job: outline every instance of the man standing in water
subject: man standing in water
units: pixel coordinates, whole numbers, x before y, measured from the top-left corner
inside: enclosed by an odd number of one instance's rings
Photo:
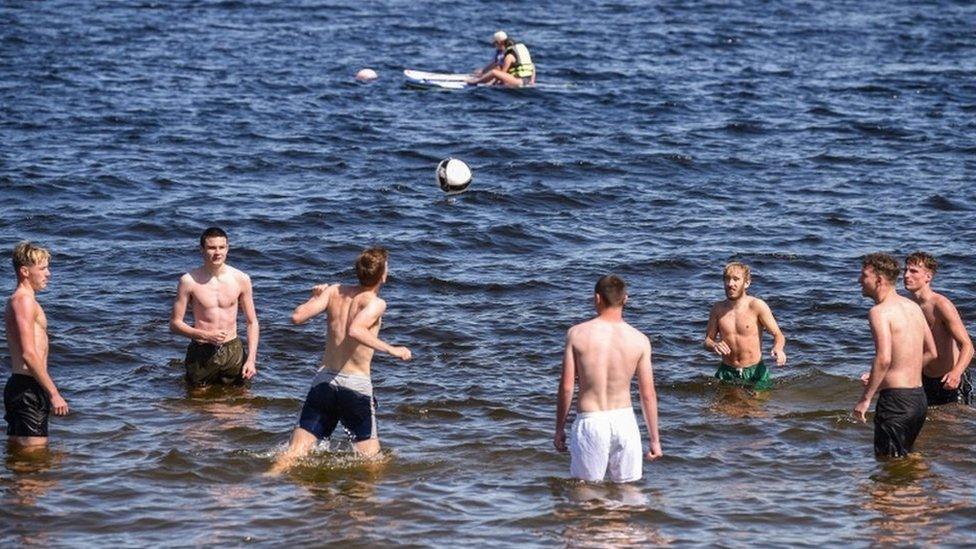
[[[642,477],[642,456],[651,461],[663,456],[658,431],[657,399],[653,380],[650,340],[622,319],[622,313],[627,297],[625,281],[613,274],[600,277],[595,287],[594,304],[597,314],[595,318],[572,327],[568,330],[558,393],[554,445],[558,451],[567,451],[565,427],[577,379],[579,383],[578,414],[573,424],[569,447],[571,458],[570,472],[572,477],[586,481],[602,481],[607,475],[612,482],[622,483],[635,481]],[[631,400],[631,384],[636,374],[641,405],[648,430],[649,450],[644,454]]]
[[[936,359],[924,365],[922,373],[922,381],[929,406],[958,402],[971,405],[976,397],[972,372],[968,368],[974,353],[972,341],[954,304],[946,297],[933,291],[930,285],[939,265],[932,256],[924,252],[917,252],[907,256],[904,272],[904,286],[912,295],[915,302],[920,306],[931,329],[938,355]]]
[[[704,344],[706,349],[719,355],[722,361],[714,376],[720,380],[745,384],[757,390],[765,390],[771,387],[770,373],[762,358],[762,329],[768,331],[774,339],[771,355],[779,366],[785,365],[787,359],[784,349],[786,341],[768,305],[762,300],[745,294],[751,283],[751,269],[741,262],[730,262],[724,269],[724,286],[727,299],[716,303],[711,307]]]
[[[259,335],[259,326],[254,304],[251,280],[247,274],[225,263],[229,249],[227,235],[221,228],[211,227],[204,231],[200,239],[200,248],[203,259],[203,265],[183,275],[179,282],[170,323],[171,331],[191,338],[185,357],[186,379],[190,388],[216,384],[230,385],[242,383],[256,375],[256,360]],[[238,307],[243,310],[247,325],[247,352],[237,334]],[[188,302],[192,302],[193,326],[187,324],[184,319]]]
[[[376,419],[375,399],[371,381],[371,361],[375,351],[381,351],[405,361],[411,359],[411,352],[407,347],[389,345],[378,337],[386,302],[377,295],[387,279],[388,252],[382,248],[370,248],[361,253],[355,265],[359,285],[320,285],[313,288],[311,297],[292,313],[292,322],[299,325],[324,312],[327,318],[326,343],[321,365],[308,393],[298,423],[292,434],[288,449],[279,456],[271,472],[280,473],[309,452],[320,439],[329,437],[339,422],[352,434],[354,451],[365,458],[375,456],[380,450]]]
[[[49,266],[50,253],[46,250],[25,241],[16,245],[13,252],[13,264],[17,279],[17,286],[7,303],[5,311],[5,324],[7,343],[11,358],[12,375],[7,382],[4,391],[5,419],[8,424],[7,433],[10,444],[27,448],[45,446],[48,439],[48,424],[50,411],[59,416],[67,415],[70,408],[48,373],[48,340],[46,315],[36,299],[36,292],[46,288],[50,275]]]
[[[864,257],[859,281],[862,287],[862,295],[872,298],[876,304],[870,311],[868,317],[875,346],[875,356],[870,373],[866,377],[862,397],[853,410],[854,417],[864,422],[874,393],[880,389],[874,420],[874,446],[876,457],[903,457],[909,453],[924,423],[927,411],[926,396],[922,388],[921,376],[923,366],[936,358],[936,349],[933,337],[921,308],[911,300],[898,295],[895,289],[899,268],[897,261],[889,254],[873,253]]]

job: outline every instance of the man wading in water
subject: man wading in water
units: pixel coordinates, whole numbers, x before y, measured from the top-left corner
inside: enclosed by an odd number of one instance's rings
[[[387,278],[388,254],[384,248],[371,248],[362,252],[355,265],[359,285],[320,285],[313,288],[311,297],[293,312],[292,323],[301,324],[324,312],[327,318],[326,345],[319,370],[312,383],[287,450],[278,457],[269,474],[277,474],[290,467],[295,461],[308,453],[320,439],[330,437],[340,420],[352,436],[354,451],[364,457],[372,457],[380,452],[376,418],[376,403],[371,382],[371,361],[375,351],[381,351],[406,361],[411,359],[411,352],[407,347],[389,345],[378,337],[386,302],[377,295]]]
[[[251,281],[248,275],[225,263],[229,249],[227,234],[220,228],[212,227],[205,230],[200,239],[200,249],[203,259],[203,265],[183,275],[179,281],[170,324],[171,330],[191,339],[187,349],[185,363],[187,385],[192,388],[215,384],[233,385],[242,383],[256,374],[256,359],[259,334],[259,326],[254,304]],[[238,306],[243,310],[247,324],[247,352],[237,334]],[[191,327],[184,320],[187,306],[191,301],[194,323]]]

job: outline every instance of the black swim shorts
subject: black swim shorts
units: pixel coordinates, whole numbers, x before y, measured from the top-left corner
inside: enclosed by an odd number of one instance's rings
[[[954,390],[949,390],[945,389],[941,380],[941,376],[937,377],[928,377],[923,373],[922,377],[923,385],[929,406],[933,406],[959,402],[972,406],[976,395],[976,388],[973,380],[974,374],[972,369],[966,369],[961,377],[959,386]]]
[[[13,374],[8,380],[4,389],[5,419],[7,423],[7,435],[21,437],[47,437],[50,411],[51,405],[49,395],[32,376],[20,374]]]
[[[359,442],[377,437],[376,412],[376,401],[373,395],[371,381],[368,377],[338,373],[323,369],[318,374],[314,380],[306,398],[299,420],[299,426],[320,439],[330,437],[339,421],[351,434],[354,441]]]
[[[876,405],[874,421],[875,426],[874,439],[875,455],[881,457],[904,457],[911,451],[915,441],[925,421],[927,410],[926,392],[920,387],[916,388],[891,388],[881,390]]]

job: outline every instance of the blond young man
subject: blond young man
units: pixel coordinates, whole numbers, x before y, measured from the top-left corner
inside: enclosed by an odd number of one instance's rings
[[[13,252],[13,264],[17,279],[17,287],[6,303],[5,320],[7,342],[11,355],[12,374],[5,386],[4,393],[5,419],[7,423],[8,442],[23,447],[40,447],[47,444],[49,415],[50,411],[59,416],[67,415],[69,408],[48,372],[48,340],[46,315],[36,298],[36,293],[46,288],[50,277],[49,265],[50,253],[45,249],[25,241],[17,244]]]
[[[704,343],[704,347],[720,356],[721,363],[714,376],[720,380],[749,386],[756,390],[765,390],[771,387],[770,371],[763,361],[762,347],[762,330],[769,332],[774,338],[771,354],[778,366],[786,365],[787,357],[784,349],[786,341],[769,307],[763,300],[747,295],[746,291],[751,284],[751,270],[749,266],[739,262],[731,262],[725,266],[723,274],[726,299],[715,303],[710,311]]]
[[[642,478],[642,458],[653,460],[663,456],[658,429],[657,400],[652,371],[650,341],[645,335],[625,322],[622,315],[627,298],[625,281],[614,275],[607,275],[598,279],[592,300],[598,316],[570,328],[567,334],[558,393],[554,445],[557,450],[571,452],[570,474],[574,478],[586,481],[601,481],[608,477],[611,482],[621,483],[634,481]],[[649,449],[644,453],[631,399],[631,384],[636,376],[641,406],[648,431]],[[577,380],[579,384],[578,413],[572,426],[570,441],[567,446],[565,427]]]
[[[252,284],[248,275],[226,263],[229,247],[227,233],[217,227],[210,227],[200,236],[200,250],[203,260],[203,265],[183,275],[179,282],[170,320],[171,331],[190,338],[185,359],[186,379],[190,388],[215,384],[233,385],[242,383],[255,375],[257,350],[260,329],[254,304]],[[239,308],[244,313],[247,327],[247,351],[237,334],[237,320]],[[186,323],[184,319],[188,305],[192,305],[193,325]]]
[[[296,308],[292,316],[293,324],[301,324],[322,313],[327,315],[326,343],[319,370],[313,380],[287,450],[279,456],[271,472],[280,473],[309,452],[320,439],[330,437],[339,422],[351,433],[355,452],[364,457],[372,457],[380,452],[376,415],[376,402],[371,381],[371,362],[375,351],[381,351],[405,361],[412,358],[409,348],[391,345],[378,338],[386,303],[378,294],[387,280],[388,268],[388,252],[382,248],[371,248],[362,252],[355,263],[358,285],[325,284],[314,287],[308,300]]]
[[[875,303],[868,316],[875,347],[875,355],[870,372],[861,378],[865,385],[861,398],[853,410],[853,416],[863,422],[875,392],[879,391],[874,420],[874,450],[877,457],[904,457],[910,452],[924,423],[927,411],[927,402],[921,379],[923,365],[936,358],[936,348],[932,334],[921,308],[913,301],[897,294],[895,286],[900,269],[896,259],[887,254],[874,253],[864,256],[859,280],[863,295],[872,299]]]
[[[938,356],[923,367],[922,381],[929,406],[939,405],[956,402],[972,405],[976,396],[972,369],[968,369],[974,353],[973,343],[954,304],[945,296],[935,292],[930,285],[939,265],[934,257],[924,252],[915,252],[906,258],[903,283],[921,309],[932,332]]]

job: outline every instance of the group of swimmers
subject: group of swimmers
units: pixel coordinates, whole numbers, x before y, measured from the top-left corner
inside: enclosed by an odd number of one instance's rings
[[[875,392],[879,395],[874,419],[876,456],[902,457],[910,452],[930,406],[958,402],[972,404],[976,393],[969,364],[973,356],[973,344],[953,303],[930,288],[938,264],[930,255],[920,252],[907,256],[903,281],[912,298],[900,297],[895,287],[901,267],[890,254],[874,253],[863,258],[860,280],[863,295],[876,302],[868,316],[876,350],[871,370],[862,377],[865,389],[852,414],[863,422]],[[627,297],[626,282],[612,273],[597,280],[593,298],[596,317],[568,329],[558,390],[554,447],[571,453],[570,476],[588,481],[632,482],[642,477],[642,461],[662,457],[649,338],[622,319]],[[324,313],[326,320],[326,344],[318,372],[313,379],[287,448],[277,456],[272,473],[282,473],[332,433],[340,422],[349,433],[356,453],[369,458],[380,451],[370,367],[376,350],[409,361],[411,350],[384,342],[378,335],[387,303],[378,296],[387,279],[389,254],[382,248],[368,248],[354,262],[358,284],[322,284],[313,287],[309,299],[295,308],[290,320],[298,325]],[[241,384],[254,377],[260,330],[249,275],[227,264],[229,240],[224,230],[211,226],[199,237],[203,264],[180,277],[170,323],[171,331],[189,338],[184,364],[186,382],[190,388]],[[19,447],[41,447],[47,444],[49,415],[66,415],[70,408],[49,374],[47,320],[35,294],[48,285],[50,252],[27,241],[17,244],[12,255],[18,285],[6,304],[5,323],[12,373],[4,389],[8,442]],[[773,335],[771,357],[780,367],[786,363],[785,340],[767,303],[746,293],[751,283],[750,267],[737,261],[727,264],[723,274],[726,299],[712,305],[703,346],[721,359],[714,377],[758,391],[770,389],[770,375],[762,354],[762,332]],[[648,433],[648,450],[644,451],[631,401],[631,386],[635,377]],[[577,415],[567,444],[566,423],[578,383]],[[236,334],[241,311],[246,319],[247,348]],[[184,321],[189,306],[193,324]]]

